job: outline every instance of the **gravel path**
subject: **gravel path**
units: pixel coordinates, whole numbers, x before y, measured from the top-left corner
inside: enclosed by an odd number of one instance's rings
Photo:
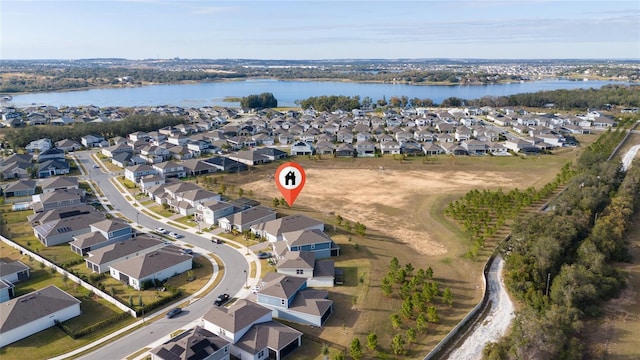
[[[627,171],[630,167],[632,162],[636,156],[637,153],[640,149],[640,145],[635,145],[623,156],[622,160],[623,166],[623,170]]]
[[[491,308],[489,312],[482,323],[477,325],[466,339],[464,343],[449,356],[449,359],[456,360],[462,360],[481,359],[483,349],[488,342],[496,341],[506,333],[511,321],[514,317],[514,306],[504,286],[502,278],[502,272],[504,261],[501,257],[497,257],[493,263],[489,272],[489,298],[491,302]]]

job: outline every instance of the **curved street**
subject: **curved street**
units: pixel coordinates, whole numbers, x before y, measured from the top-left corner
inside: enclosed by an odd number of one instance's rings
[[[212,291],[183,308],[183,313],[171,319],[164,318],[160,320],[148,323],[143,327],[120,338],[80,358],[82,359],[103,360],[121,359],[155,342],[180,329],[188,329],[190,323],[198,320],[213,306],[213,302],[220,293],[229,293],[233,297],[245,297],[250,292],[243,287],[252,279],[248,278],[250,272],[249,263],[255,259],[254,254],[244,255],[244,248],[237,249],[223,244],[216,244],[210,240],[210,234],[202,235],[195,234],[195,230],[188,231],[172,227],[170,224],[155,219],[148,216],[129,203],[109,179],[117,175],[113,173],[105,173],[102,168],[93,168],[94,162],[91,158],[91,151],[79,151],[75,153],[77,160],[88,173],[84,176],[93,181],[98,186],[115,210],[133,221],[139,221],[140,225],[150,230],[159,227],[185,235],[180,241],[193,245],[195,253],[202,251],[215,254],[221,259],[224,265],[224,276],[216,288]],[[152,315],[163,314],[166,309]],[[258,267],[257,274],[261,273]]]

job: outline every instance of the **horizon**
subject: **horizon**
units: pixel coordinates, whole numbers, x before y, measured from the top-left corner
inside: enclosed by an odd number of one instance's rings
[[[604,2],[572,0],[556,1],[537,0],[479,1],[452,0],[394,1],[244,1],[209,2],[202,0],[180,1],[174,0],[64,1],[35,1],[3,0],[0,6],[1,53],[3,59],[28,60],[119,58],[132,60],[181,58],[186,59],[259,59],[263,60],[410,59],[558,60],[563,59],[609,60],[614,59],[640,59],[640,1],[621,0]]]

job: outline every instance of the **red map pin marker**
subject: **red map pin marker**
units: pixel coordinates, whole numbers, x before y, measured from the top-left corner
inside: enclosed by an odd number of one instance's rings
[[[306,176],[303,169],[299,164],[292,162],[288,162],[281,165],[276,171],[275,178],[277,186],[287,203],[291,207],[304,186],[306,180]]]

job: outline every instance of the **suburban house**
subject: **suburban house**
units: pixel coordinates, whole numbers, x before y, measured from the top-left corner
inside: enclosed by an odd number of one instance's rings
[[[57,190],[50,192],[45,192],[41,194],[36,194],[32,196],[32,206],[34,210],[34,213],[45,211],[61,207],[80,204],[84,203],[85,197],[84,190],[78,189],[63,189],[61,190]]]
[[[257,303],[266,307],[272,310],[272,316],[278,318],[303,324],[321,327],[333,311],[333,301],[328,299],[328,292],[324,290],[311,289],[307,289],[307,280],[302,277],[290,276],[277,273],[267,273],[262,280],[264,285],[257,293]]]
[[[227,155],[229,159],[234,160],[247,165],[253,166],[255,165],[268,163],[272,161],[271,159],[264,155],[256,151],[250,150],[243,150],[245,151],[240,151],[234,154]]]
[[[182,165],[185,172],[188,176],[195,176],[218,172],[218,169],[211,164],[200,159],[189,159],[183,161]]]
[[[246,230],[249,230],[252,225],[275,219],[276,217],[276,210],[262,206],[256,206],[230,215],[217,220],[219,227],[228,232],[234,230],[242,232]]]
[[[65,154],[64,150],[53,147],[49,149],[42,152],[38,154],[37,159],[37,163],[41,163],[47,160],[59,160],[64,162],[65,160]]]
[[[167,161],[165,162],[157,163],[152,166],[155,171],[166,178],[171,177],[176,177],[181,178],[186,176],[186,173],[182,165],[172,161]]]
[[[147,191],[150,187],[165,184],[166,180],[163,176],[155,174],[149,174],[151,175],[146,175],[140,178],[138,183],[140,187],[143,192]]]
[[[165,241],[146,235],[139,235],[132,238],[107,245],[98,249],[88,251],[88,256],[85,260],[87,268],[91,269],[94,273],[103,273],[109,271],[109,266],[121,261],[126,260],[132,257],[155,251],[165,246]]]
[[[66,160],[52,159],[51,160],[47,160],[39,164],[37,173],[39,178],[46,178],[52,176],[69,174],[70,170],[70,165]]]
[[[110,244],[128,239],[133,236],[133,230],[129,224],[122,220],[114,218],[115,219],[105,219],[96,223],[90,224],[90,232],[74,236],[74,240],[70,244],[71,250],[81,256],[86,256],[89,251],[101,248]]]
[[[216,156],[205,160],[204,161],[212,165],[219,171],[230,173],[232,173],[249,170],[248,169],[247,165],[231,159],[224,157],[220,156]]]
[[[230,360],[230,343],[226,340],[199,326],[196,326],[174,337],[160,345],[150,350],[151,356],[151,360],[172,360],[191,359],[214,360]]]
[[[82,146],[78,143],[74,141],[68,139],[64,139],[55,143],[55,147],[62,150],[66,152],[72,152],[80,149]]]
[[[48,193],[53,192],[59,190],[66,190],[79,189],[79,183],[77,177],[56,177],[54,178],[50,178],[42,180],[40,184],[42,189],[43,193]]]
[[[21,197],[34,195],[36,190],[36,182],[32,180],[19,180],[14,182],[7,184],[3,191],[5,197]]]
[[[329,259],[325,260],[316,260],[314,252],[300,251],[287,251],[284,256],[277,259],[277,272],[281,274],[292,276],[303,277],[307,279],[307,285],[310,287],[333,287],[335,283],[335,265],[334,261]]]
[[[283,233],[282,238],[283,242],[277,242],[272,245],[276,254],[283,254],[287,251],[307,251],[315,253],[315,258],[318,259],[326,258],[339,255],[340,249],[338,245],[334,243],[332,239],[321,230],[314,228],[306,229]]]
[[[180,274],[192,269],[192,256],[184,253],[176,246],[172,245],[168,245],[153,252],[148,252],[125,260],[119,261],[109,266],[110,274],[112,277],[137,290],[142,290],[145,281],[163,281],[177,274]]]
[[[124,169],[125,178],[135,183],[138,183],[139,179],[144,176],[149,175],[153,175],[158,174],[157,170],[149,165],[143,164],[139,165],[135,165],[127,167]]]
[[[254,151],[254,152],[267,157],[268,159],[272,161],[276,161],[281,159],[285,159],[289,156],[288,155],[287,153],[281,150],[275,148],[267,147],[262,147],[264,148],[259,148]]]
[[[15,261],[8,263],[0,261],[0,303],[6,302],[15,296],[13,290],[15,286],[15,283],[28,279],[30,276],[30,267],[19,261]]]
[[[61,290],[55,286],[51,285],[8,301],[2,304],[3,311],[0,311],[0,331],[2,335],[0,338],[0,348],[22,339],[53,326],[54,326],[56,321],[63,322],[81,314],[80,305],[81,301]]]
[[[291,153],[290,151],[291,156],[297,156],[312,155],[315,153],[315,149],[313,144],[309,142],[297,141],[291,145]]]
[[[231,355],[241,360],[282,359],[300,346],[302,333],[296,330],[272,320],[272,311],[268,308],[241,298],[229,307],[214,307],[205,314],[202,319],[205,329],[229,342]]]
[[[108,142],[106,141],[104,137],[100,136],[92,135],[86,135],[81,137],[81,142],[83,146],[89,148],[101,146],[108,146]]]
[[[200,218],[204,223],[209,225],[213,225],[217,224],[219,219],[230,215],[236,212],[237,208],[233,205],[229,203],[217,200],[211,200],[198,205],[198,209],[200,212]]]
[[[13,154],[3,161],[2,162],[0,168],[0,172],[3,180],[25,178],[29,178],[31,175],[31,171],[34,166],[32,162],[32,155],[28,154]]]
[[[49,221],[33,227],[34,235],[46,246],[54,246],[72,241],[74,237],[91,231],[91,224],[104,220],[104,215],[97,213],[93,213],[89,214],[85,214]]]
[[[47,211],[41,212],[36,213],[27,217],[27,219],[32,226],[40,225],[50,221],[57,220],[74,216],[86,214],[98,214],[98,212],[93,206],[85,204],[78,204],[69,206],[52,209]]]
[[[271,242],[274,242],[283,240],[282,234],[288,232],[310,229],[316,229],[320,231],[324,231],[324,223],[304,215],[299,214],[295,214],[272,220],[259,223],[251,226],[251,230],[254,234]]]
[[[35,140],[29,143],[25,148],[26,151],[31,154],[32,153],[41,153],[51,148],[52,144],[51,140],[47,138],[45,138],[41,139]]]

